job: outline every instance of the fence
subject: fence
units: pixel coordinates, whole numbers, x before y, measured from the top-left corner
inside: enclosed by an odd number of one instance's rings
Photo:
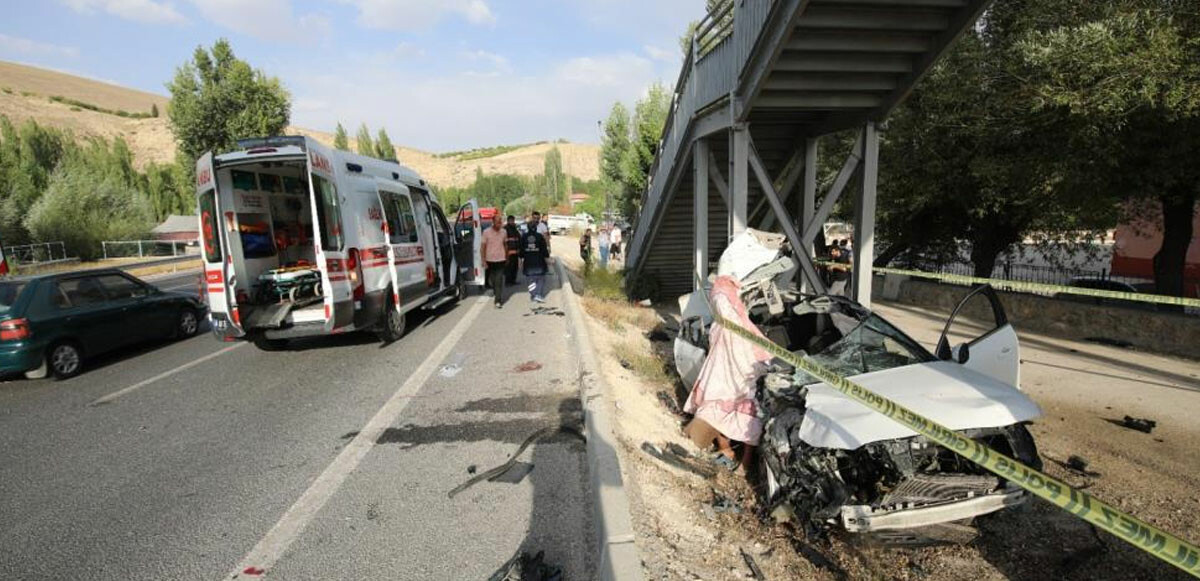
[[[179,256],[198,252],[198,240],[194,239],[187,240],[142,240],[102,241],[103,255],[104,259],[138,257],[166,257]]]
[[[33,264],[67,259],[65,247],[63,242],[46,242],[33,244],[9,246],[4,247],[3,251],[7,259],[14,264]]]
[[[1152,286],[1153,281],[1147,279],[1112,275],[1108,269],[1095,269],[1073,268],[1006,262],[996,263],[991,275],[983,278],[989,278],[1013,281],[1063,285],[1070,285],[1075,279],[1088,279],[1120,282],[1139,289],[1146,285]],[[926,265],[922,270],[944,274],[952,274],[968,276],[974,276],[974,266],[967,263],[948,263],[939,265]]]

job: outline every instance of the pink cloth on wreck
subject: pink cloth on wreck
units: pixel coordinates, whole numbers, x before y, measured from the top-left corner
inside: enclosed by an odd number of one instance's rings
[[[757,378],[765,372],[765,363],[773,359],[770,354],[746,340],[714,323],[711,327],[708,352],[698,378],[684,407],[685,411],[703,419],[728,438],[757,446],[762,432],[762,425],[757,415],[757,405],[755,394]],[[746,307],[739,297],[740,285],[731,276],[717,277],[710,295],[710,302],[714,311],[726,319],[763,336],[749,318]]]

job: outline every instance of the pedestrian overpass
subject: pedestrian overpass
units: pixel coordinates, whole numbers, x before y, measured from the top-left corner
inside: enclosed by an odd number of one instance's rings
[[[700,22],[679,78],[627,254],[629,277],[653,276],[665,297],[691,292],[696,277],[707,279],[710,260],[718,257],[732,237],[749,227],[784,232],[801,259],[804,282],[817,290],[824,288],[812,264],[813,239],[855,176],[853,297],[869,307],[878,160],[878,125],[962,33],[974,24],[990,0],[723,0]],[[821,136],[852,129],[859,133],[828,192],[818,193],[816,174]]]

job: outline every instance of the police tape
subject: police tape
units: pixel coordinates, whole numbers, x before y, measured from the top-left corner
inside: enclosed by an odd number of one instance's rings
[[[998,290],[1018,292],[1067,294],[1100,298],[1106,298],[1136,302],[1163,304],[1190,307],[1200,307],[1200,299],[1118,291],[1103,290],[1052,284],[1005,280],[944,273],[933,273],[922,271],[882,267],[873,267],[873,272],[880,274],[893,274],[932,279],[955,284],[988,284]],[[851,271],[850,265],[826,261],[818,261],[814,263],[828,268]]]
[[[848,397],[938,443],[947,449],[977,464],[1029,492],[1151,554],[1157,558],[1200,578],[1200,547],[1128,514],[1090,495],[962,435],[833,372],[818,363],[794,354],[779,345],[727,320],[710,307],[715,323],[762,348],[774,356],[824,382]]]

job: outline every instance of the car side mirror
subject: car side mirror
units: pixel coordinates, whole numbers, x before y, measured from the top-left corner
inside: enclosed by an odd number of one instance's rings
[[[968,343],[963,343],[954,348],[954,360],[960,364],[964,364],[968,361],[970,356],[969,347]]]

